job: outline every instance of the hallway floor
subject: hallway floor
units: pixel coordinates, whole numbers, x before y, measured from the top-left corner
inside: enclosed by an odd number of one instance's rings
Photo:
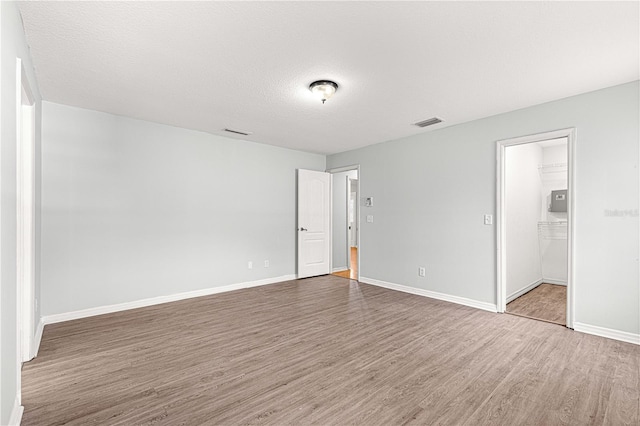
[[[537,287],[514,300],[508,303],[506,311],[512,314],[545,321],[562,325],[566,325],[567,287],[562,285],[558,285],[542,283]]]
[[[331,275],[350,279],[357,280],[358,276],[358,262],[357,247],[351,247],[350,258],[350,269],[345,270],[336,272]]]

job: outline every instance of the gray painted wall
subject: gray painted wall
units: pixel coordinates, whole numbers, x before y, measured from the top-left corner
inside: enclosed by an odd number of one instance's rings
[[[0,188],[1,192],[0,207],[0,317],[1,327],[0,350],[1,356],[0,374],[2,378],[0,388],[0,424],[8,424],[18,394],[17,377],[20,367],[20,362],[17,356],[17,326],[16,247],[17,223],[16,200],[16,118],[16,59],[21,57],[36,101],[35,147],[36,161],[36,204],[39,204],[40,186],[40,173],[38,168],[40,151],[40,134],[41,100],[23,31],[21,18],[14,2],[0,2],[0,40],[1,68],[0,145]],[[40,284],[38,280],[39,258],[36,257],[36,298],[40,298]],[[38,237],[40,216],[36,212],[36,250],[40,242]],[[35,311],[35,316],[39,319],[40,313]]]
[[[367,277],[492,303],[496,303],[496,255],[495,226],[483,226],[482,216],[486,213],[495,214],[496,192],[496,141],[524,135],[571,127],[577,127],[576,160],[576,248],[575,258],[576,322],[633,333],[640,333],[639,236],[638,218],[639,180],[638,170],[640,119],[639,84],[634,82],[401,139],[331,156],[327,160],[328,169],[359,163],[361,197],[374,196],[375,206],[361,210],[361,275]],[[418,278],[418,265],[427,267],[427,278]],[[375,223],[366,223],[362,218],[369,214],[375,215]],[[614,216],[616,210],[625,216]]]
[[[296,224],[296,168],[325,171],[325,156],[285,149],[142,121],[48,102],[43,102],[42,191],[42,291],[44,315],[55,314],[195,290],[295,274]],[[270,260],[270,268],[263,268],[264,260]],[[253,261],[254,269],[247,269],[247,261]]]

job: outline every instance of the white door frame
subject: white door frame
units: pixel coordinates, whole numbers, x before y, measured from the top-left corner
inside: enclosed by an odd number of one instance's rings
[[[349,255],[349,262],[350,260],[351,235],[349,228],[350,224],[349,219],[349,208],[351,197],[351,187],[353,180],[357,181],[359,179],[353,179],[347,176],[347,212],[347,228],[348,234],[347,243],[347,247]],[[357,217],[359,216],[358,209],[358,203],[359,197],[356,181],[356,198],[354,204],[353,212],[356,219],[354,223],[356,235],[356,238],[359,230],[357,227]],[[357,237],[356,239],[356,248],[357,246]]]
[[[20,58],[18,58],[16,68],[16,109],[17,113],[16,132],[16,191],[17,233],[16,237],[17,285],[17,323],[19,340],[18,353],[21,363],[33,359],[34,336],[35,288],[35,151],[35,100]]]
[[[347,269],[350,270],[351,259],[350,258],[350,244],[351,236],[349,226],[350,228],[349,215],[349,211],[350,195],[351,185],[350,178],[347,174],[346,179],[345,185],[346,191],[346,203],[345,208],[346,206],[345,223],[346,221],[345,227],[347,236],[346,239],[346,261]],[[332,222],[333,225],[333,219]]]
[[[357,262],[358,266],[357,277],[357,281],[360,281],[361,271],[361,254],[360,223],[360,216],[359,199],[358,201],[358,205],[356,209],[357,213],[356,221],[357,243],[358,250],[357,251]],[[356,170],[358,175],[357,184],[357,193],[360,200],[360,193],[361,177],[360,166],[357,164],[353,165],[328,169],[325,171],[328,173],[334,174],[354,170]],[[332,208],[331,221],[331,234],[333,231],[333,210]],[[331,270],[333,270],[333,264],[331,264]],[[333,193],[331,198],[333,201]]]
[[[497,311],[503,313],[506,309],[506,238],[505,231],[506,227],[505,208],[505,147],[567,137],[568,143],[568,183],[567,226],[568,232],[567,236],[568,248],[567,307],[567,328],[573,328],[575,312],[575,282],[574,278],[575,228],[575,208],[576,169],[575,154],[576,128],[567,128],[558,130],[496,141],[497,154],[497,204],[496,208],[497,256]]]

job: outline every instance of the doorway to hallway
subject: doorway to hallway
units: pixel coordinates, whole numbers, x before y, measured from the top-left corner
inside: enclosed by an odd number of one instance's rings
[[[358,166],[348,167],[329,171],[332,175],[332,275],[357,280],[359,276],[359,193],[359,176]]]

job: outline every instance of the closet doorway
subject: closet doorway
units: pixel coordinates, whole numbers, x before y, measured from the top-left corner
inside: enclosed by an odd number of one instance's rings
[[[572,232],[573,224],[573,201],[574,181],[572,172],[574,133],[573,128],[559,131],[513,139],[498,142],[498,204],[497,208],[498,258],[498,311],[558,324],[573,328]]]
[[[349,279],[358,280],[359,276],[359,203],[359,173],[357,165],[329,171],[332,175],[332,274]]]

